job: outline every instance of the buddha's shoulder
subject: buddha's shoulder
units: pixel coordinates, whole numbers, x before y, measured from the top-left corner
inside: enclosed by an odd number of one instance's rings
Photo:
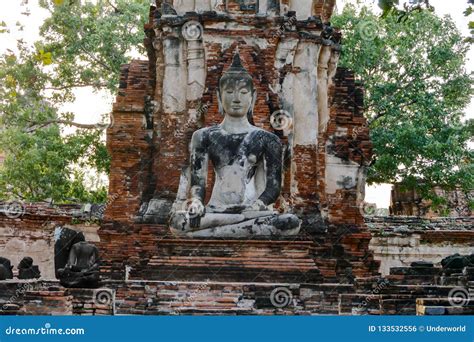
[[[204,127],[197,130],[193,133],[193,137],[205,137],[214,132],[220,131],[220,127],[218,125],[214,125],[212,126]]]
[[[281,143],[280,138],[275,134],[264,129],[257,127],[256,126],[252,132],[252,133],[258,137],[262,138],[269,141]]]

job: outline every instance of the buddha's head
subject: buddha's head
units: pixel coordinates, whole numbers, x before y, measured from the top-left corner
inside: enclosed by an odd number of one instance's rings
[[[248,72],[242,65],[239,54],[238,53],[234,55],[232,64],[228,70],[223,74],[219,82],[218,99],[220,107],[224,115],[228,115],[232,117],[248,117],[251,122],[252,115],[257,95],[251,75]]]

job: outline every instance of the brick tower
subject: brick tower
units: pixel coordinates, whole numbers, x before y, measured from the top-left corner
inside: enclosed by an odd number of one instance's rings
[[[377,274],[378,265],[368,250],[370,235],[366,229],[361,208],[365,184],[365,168],[371,156],[371,146],[366,121],[363,115],[363,89],[355,82],[353,72],[336,67],[340,52],[340,34],[330,26],[329,22],[336,0],[227,0],[159,1],[150,9],[150,22],[145,26],[148,61],[133,61],[122,68],[119,92],[114,107],[114,125],[107,131],[107,145],[112,158],[109,194],[105,219],[99,232],[104,259],[103,276],[112,279],[171,281],[201,281],[313,283],[334,282],[351,283],[355,278]],[[297,214],[303,221],[303,229],[295,239],[192,239],[173,236],[168,225],[169,213],[178,193],[182,170],[189,164],[189,144],[193,131],[222,121],[216,97],[218,81],[228,67],[236,50],[255,82],[258,96],[254,112],[254,124],[279,136],[285,148],[283,190],[277,203],[278,211]],[[271,119],[278,114],[284,115],[285,127],[275,127]]]

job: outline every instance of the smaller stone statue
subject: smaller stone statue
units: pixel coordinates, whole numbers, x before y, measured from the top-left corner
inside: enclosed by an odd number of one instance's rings
[[[41,274],[41,273],[38,266],[37,265],[33,265],[33,259],[30,257],[24,257],[20,262],[18,266],[19,273],[18,276],[19,279],[36,279],[40,278]]]
[[[87,242],[83,241],[73,245],[69,253],[69,259],[64,269],[59,269],[58,272],[61,285],[70,288],[95,288],[99,287],[100,278],[99,271],[99,267],[100,263],[98,250],[96,246]]]
[[[60,278],[58,273],[60,269],[64,269],[69,259],[69,254],[71,249],[73,245],[79,242],[85,241],[85,237],[83,233],[74,230],[68,227],[62,226],[58,226],[55,230],[55,237],[54,256],[55,272],[56,278]]]
[[[455,254],[447,257],[443,259],[442,258],[441,264],[445,273],[449,273],[462,272],[462,269],[466,267],[473,267],[474,265],[474,253],[469,256],[463,256],[457,253]]]
[[[10,260],[2,257],[0,257],[0,281],[2,280],[13,279],[13,270],[12,272],[13,266],[11,264]]]

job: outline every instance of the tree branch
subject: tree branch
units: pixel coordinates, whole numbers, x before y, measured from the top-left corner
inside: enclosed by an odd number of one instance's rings
[[[91,83],[89,84],[81,84],[67,85],[59,87],[46,87],[43,89],[48,90],[62,90],[78,88],[89,87],[103,88],[107,87],[107,84],[99,83],[97,84]]]
[[[27,130],[28,133],[34,132],[35,130],[48,126],[52,124],[57,124],[61,125],[72,126],[82,129],[103,129],[108,128],[109,124],[102,123],[92,124],[83,124],[72,121],[66,120],[56,119],[58,120],[50,120],[43,122],[32,122],[32,124]]]
[[[94,56],[81,45],[78,47],[94,61],[99,64],[108,71],[113,72],[112,68],[106,64],[106,63],[99,59]]]
[[[370,127],[373,123],[381,118],[387,114],[390,111],[386,110],[385,111],[378,113],[373,119],[368,122],[368,126]],[[417,101],[418,100],[413,100],[400,106],[400,110],[401,109],[405,108],[411,105],[416,103]]]

